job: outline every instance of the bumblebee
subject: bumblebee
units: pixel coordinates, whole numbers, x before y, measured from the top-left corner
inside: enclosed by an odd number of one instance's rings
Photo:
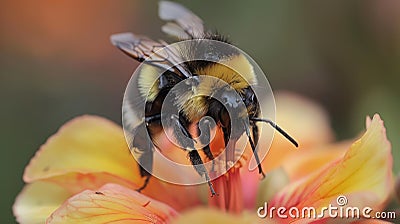
[[[227,151],[234,151],[235,143],[243,134],[247,138],[258,166],[258,171],[263,177],[264,174],[256,148],[260,135],[257,123],[262,122],[269,124],[295,145],[298,146],[297,142],[271,120],[260,117],[260,105],[252,86],[258,83],[251,64],[245,56],[233,48],[218,48],[216,43],[230,43],[222,35],[208,31],[204,28],[203,21],[192,12],[179,4],[162,0],[159,4],[159,15],[161,19],[168,22],[161,28],[164,32],[176,38],[180,41],[191,41],[183,47],[172,48],[164,41],[155,41],[147,37],[126,33],[111,35],[111,42],[129,56],[145,64],[135,75],[134,89],[140,97],[134,99],[129,103],[123,105],[123,117],[135,116],[129,128],[124,127],[126,132],[132,133],[129,139],[130,147],[139,163],[141,176],[145,178],[144,183],[137,191],[144,190],[152,174],[154,148],[161,148],[154,137],[167,129],[171,129],[180,148],[188,152],[188,157],[195,170],[208,183],[212,196],[216,194],[214,190],[207,170],[196,146],[195,135],[202,134],[198,140],[202,144],[201,149],[209,160],[214,160],[215,156],[210,148],[210,130],[216,127],[222,129],[224,142]],[[199,122],[205,117],[212,118],[213,122]],[[167,123],[162,122],[162,116],[167,116]],[[169,105],[171,109],[163,110],[163,105]],[[203,60],[187,60],[199,57]],[[208,41],[206,45],[201,45],[204,40]],[[230,65],[234,65],[235,69],[231,69]],[[195,131],[191,131],[191,127],[195,127]],[[214,79],[204,79],[210,76]],[[181,133],[182,138],[176,136]]]

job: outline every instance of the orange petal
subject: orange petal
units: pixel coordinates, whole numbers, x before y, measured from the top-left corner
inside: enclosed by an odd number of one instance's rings
[[[311,149],[307,150],[300,150],[290,154],[283,162],[282,166],[288,175],[290,180],[293,181],[300,179],[310,174],[323,168],[332,161],[342,158],[348,148],[349,148],[351,144],[350,140],[338,143],[315,147]]]
[[[156,151],[162,153],[154,153],[153,174],[161,179],[154,177],[150,179],[149,183],[142,193],[150,197],[154,198],[167,204],[179,211],[204,203],[201,199],[201,191],[208,192],[208,188],[205,184],[197,185],[190,184],[193,183],[197,183],[205,179],[199,175],[191,164],[188,158],[188,153],[172,143],[166,135],[162,133],[155,138],[161,149]],[[187,165],[187,167],[178,166],[174,164]],[[204,197],[205,199],[209,197]]]
[[[248,224],[267,223],[271,223],[270,220],[260,219],[262,218],[257,217],[256,213],[251,213],[245,212],[239,215],[232,214],[220,211],[220,210],[209,208],[196,208],[182,214],[176,219],[171,222],[174,224],[196,224],[211,223],[209,224],[215,223],[220,224],[218,223],[241,224]]]
[[[379,115],[375,115],[365,134],[350,147],[344,157],[332,163],[324,169],[298,181],[291,184],[280,192],[271,202],[271,206],[276,206],[295,207],[302,208],[306,206],[312,206],[319,208],[334,202],[339,195],[344,195],[348,197],[348,206],[368,206],[376,209],[387,197],[393,184],[392,175],[392,165],[391,146],[386,137],[386,132]]]
[[[206,202],[202,201],[201,195],[203,195],[202,191],[207,192],[204,195],[208,195],[204,198],[208,198],[209,193],[209,189],[206,184],[190,186],[191,185],[177,185],[169,183],[159,180],[155,178],[151,178],[149,183],[147,187],[141,192],[148,196],[156,199],[169,205],[178,211],[188,209]]]
[[[19,224],[43,224],[48,216],[60,206],[66,199],[70,197],[70,193],[61,187],[54,184],[39,181],[34,183],[26,185],[22,191],[18,196],[13,206],[13,212]]]
[[[281,165],[286,156],[299,151],[303,151],[313,147],[325,144],[329,142],[333,139],[333,135],[326,112],[318,105],[314,102],[308,99],[289,92],[278,92],[275,94],[276,106],[276,122],[281,127],[299,143],[299,148],[297,149],[285,138],[276,131],[274,137],[271,147],[266,157],[262,163],[265,170],[268,171],[278,167]],[[267,147],[261,140],[259,147],[263,148]],[[263,129],[270,128],[272,127],[265,126]],[[267,134],[267,130],[262,132]]]
[[[167,223],[171,217],[177,216],[177,212],[168,206],[160,202],[150,198],[133,190],[114,184],[108,184],[95,191],[87,190],[69,199],[47,219],[47,223],[91,223],[95,224],[106,223]]]
[[[262,151],[269,147],[271,148],[268,153],[261,163],[265,172],[269,172],[282,166],[285,162],[286,158],[295,158],[309,149],[321,146],[331,141],[333,136],[328,117],[322,108],[314,102],[308,99],[289,92],[280,91],[275,94],[276,106],[276,120],[277,124],[298,141],[299,145],[298,149],[294,146],[284,137],[275,131],[274,138],[271,146],[260,140],[257,148]],[[241,171],[245,198],[244,197],[245,208],[252,208],[260,198],[256,199],[256,195],[260,179],[260,176],[257,171],[249,172],[247,163]],[[268,135],[272,129],[270,126],[263,126],[261,139],[268,139]],[[253,153],[248,143],[245,153],[246,158],[251,158]],[[265,102],[266,105],[271,102]]]
[[[106,119],[95,116],[82,116],[72,120],[67,123],[40,148],[25,170],[24,177],[25,182],[30,182],[73,172],[85,174],[96,172],[106,172],[134,182],[140,182],[139,173],[137,164],[131,155],[124,138],[122,129],[117,125]]]

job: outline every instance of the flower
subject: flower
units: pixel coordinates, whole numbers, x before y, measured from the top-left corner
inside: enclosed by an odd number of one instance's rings
[[[393,184],[391,147],[386,135],[382,119],[377,115],[367,121],[367,131],[351,145],[347,142],[331,143],[332,136],[326,117],[319,107],[307,100],[286,93],[277,95],[278,122],[300,141],[301,148],[295,150],[279,137],[275,138],[270,152],[263,164],[264,168],[270,172],[262,182],[257,172],[249,172],[246,168],[248,155],[244,155],[240,166],[236,166],[226,174],[214,181],[214,185],[220,196],[210,197],[207,186],[181,186],[171,184],[152,178],[147,188],[141,194],[135,191],[142,183],[136,161],[132,157],[124,139],[122,129],[115,124],[103,118],[95,116],[84,116],[76,118],[66,124],[42,146],[26,168],[23,179],[27,184],[17,198],[13,207],[18,222],[23,223],[130,223],[219,223],[256,223],[297,221],[305,223],[311,221],[294,218],[290,219],[260,219],[257,215],[257,208],[266,202],[273,206],[295,207],[300,209],[306,206],[312,206],[318,209],[330,203],[335,205],[337,196],[347,196],[349,206],[361,207],[366,206],[372,207],[376,212],[382,210]],[[281,111],[287,105],[292,105],[290,111],[296,111],[285,115]],[[294,115],[303,112],[301,119],[293,119]],[[325,219],[313,220],[324,222],[329,220]],[[212,206],[207,206],[207,199]]]
[[[67,123],[39,149],[26,168],[23,179],[27,184],[17,198],[13,209],[19,223],[42,223],[46,220],[50,223],[58,221],[57,214],[61,215],[64,209],[76,208],[76,212],[84,210],[78,206],[89,206],[85,209],[95,211],[95,204],[104,209],[117,207],[116,210],[127,202],[143,202],[140,207],[134,206],[130,210],[130,216],[145,220],[144,215],[149,221],[160,219],[166,221],[169,215],[188,207],[200,204],[200,199],[194,196],[199,189],[194,187],[188,187],[169,184],[154,179],[150,181],[148,188],[143,192],[150,196],[154,196],[174,207],[164,205],[159,211],[150,205],[157,205],[161,203],[135,191],[142,183],[137,164],[126,145],[122,129],[112,122],[98,116],[84,116],[73,119]],[[106,199],[110,201],[116,200],[116,203],[97,204],[96,199]],[[114,196],[116,191],[121,193],[126,201],[119,201],[117,196]],[[92,205],[81,203],[76,204],[76,201],[94,202]],[[64,218],[68,220],[69,216],[65,214]],[[86,210],[83,214],[90,215]],[[77,223],[79,221],[75,220],[71,222]],[[160,190],[165,194],[159,194]],[[102,192],[100,195],[95,192]]]
[[[338,198],[342,197],[346,194],[346,206],[362,208],[368,206],[378,211],[387,198],[393,184],[392,175],[392,164],[391,147],[386,137],[385,129],[383,127],[383,122],[378,115],[375,115],[372,121],[368,118],[367,121],[367,130],[364,135],[350,146],[343,156],[338,158],[325,166],[317,172],[313,173],[286,186],[283,190],[273,197],[271,204],[273,206],[284,205],[287,207],[296,207],[300,209],[312,206],[318,210],[329,204],[339,204]],[[308,158],[312,161],[316,158]]]

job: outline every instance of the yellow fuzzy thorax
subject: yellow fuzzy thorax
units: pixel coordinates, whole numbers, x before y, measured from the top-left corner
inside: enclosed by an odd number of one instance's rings
[[[252,66],[244,55],[240,54],[232,57],[227,60],[224,60],[217,63],[204,68],[198,70],[195,74],[202,75],[206,75],[215,77],[228,84],[236,90],[240,90],[245,88],[252,84],[256,84],[257,81]]]
[[[196,121],[205,115],[208,109],[208,96],[212,96],[215,91],[216,90],[227,87],[227,85],[239,92],[250,85],[256,84],[257,80],[254,74],[253,68],[245,56],[240,54],[232,57],[227,60],[202,68],[196,71],[196,74],[200,76],[210,76],[217,79],[201,79],[199,84],[190,94],[183,96],[179,103],[179,104],[185,115],[190,121]]]
[[[253,68],[245,56],[240,54],[219,62],[200,69],[195,71],[195,74],[200,76],[210,76],[216,79],[201,78],[199,85],[195,87],[190,91],[183,94],[176,100],[176,104],[188,119],[191,123],[197,121],[203,117],[209,109],[208,97],[213,95],[216,90],[227,87],[227,85],[239,92],[250,85],[256,84],[257,80],[254,74]],[[145,65],[142,68],[139,78],[139,90],[142,96],[147,98],[148,101],[154,101],[159,92],[158,87],[158,83],[159,69],[153,66]]]

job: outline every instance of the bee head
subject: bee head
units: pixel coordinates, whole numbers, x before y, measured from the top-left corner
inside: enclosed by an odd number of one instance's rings
[[[210,112],[211,116],[217,119],[222,125],[222,126],[226,127],[230,126],[230,123],[232,119],[236,120],[243,117],[243,116],[247,116],[247,110],[242,98],[238,92],[234,89],[229,86],[224,86],[216,91],[213,95],[213,99],[210,103]]]
[[[224,91],[222,91],[220,98],[222,104],[228,109],[237,109],[241,106],[239,105],[243,105],[242,99],[240,96],[236,91],[231,88],[225,88]]]

